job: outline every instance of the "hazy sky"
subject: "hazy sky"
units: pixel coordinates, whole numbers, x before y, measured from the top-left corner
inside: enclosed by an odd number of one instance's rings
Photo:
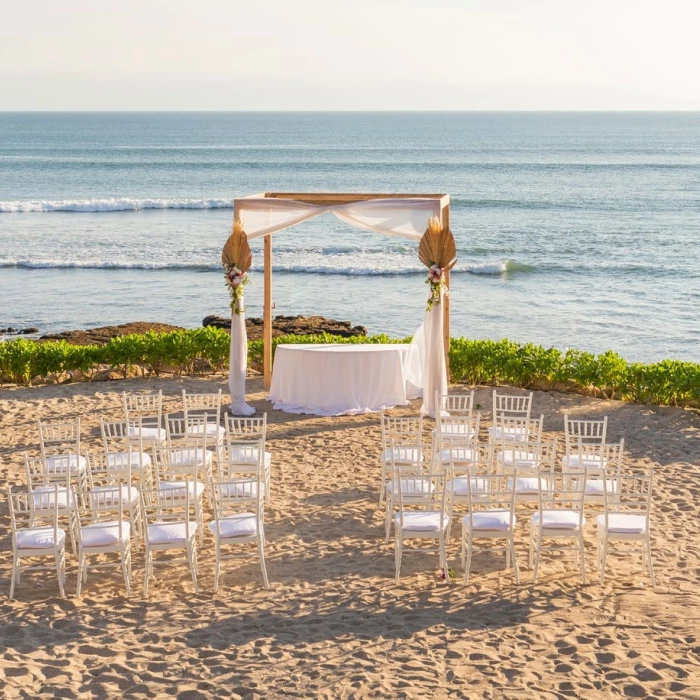
[[[700,2],[693,0],[345,0],[122,0],[113,3],[102,0],[3,0],[0,16],[0,110],[117,110],[289,110],[594,109],[700,109]]]

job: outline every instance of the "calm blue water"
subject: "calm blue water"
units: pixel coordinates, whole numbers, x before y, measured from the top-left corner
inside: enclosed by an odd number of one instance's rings
[[[600,352],[611,347],[631,360],[651,361],[669,357],[700,361],[700,114],[434,113],[243,113],[83,114],[0,113],[0,326],[39,326],[43,332],[148,319],[196,327],[207,313],[226,313],[227,295],[217,263],[231,225],[233,196],[273,190],[446,192],[452,196],[451,220],[460,259],[452,284],[452,335],[511,339]],[[325,314],[367,325],[370,331],[409,335],[421,321],[426,291],[414,244],[352,229],[330,215],[275,235],[274,244],[276,314]],[[248,314],[259,315],[262,301],[262,275],[254,275],[247,292]]]

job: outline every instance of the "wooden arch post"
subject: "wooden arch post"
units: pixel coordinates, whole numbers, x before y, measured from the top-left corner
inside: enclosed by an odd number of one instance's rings
[[[263,321],[263,376],[265,389],[269,389],[271,385],[272,369],[272,236],[268,235],[264,237],[264,298]]]
[[[450,299],[449,295],[445,295],[443,299],[443,338],[448,385],[449,385],[450,373],[449,357],[450,347]],[[444,198],[441,210],[441,219],[443,227],[449,228],[450,224],[450,209],[449,198]],[[445,282],[448,292],[450,287],[450,271],[445,271]]]

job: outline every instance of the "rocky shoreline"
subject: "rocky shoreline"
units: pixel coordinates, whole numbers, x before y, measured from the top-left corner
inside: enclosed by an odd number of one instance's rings
[[[118,325],[40,335],[36,340],[41,341],[64,341],[76,345],[105,345],[114,337],[132,334],[143,334],[150,331],[167,332],[184,329],[179,326],[155,322],[138,321]],[[274,317],[272,333],[273,337],[284,335],[318,335],[326,333],[343,337],[367,336],[367,329],[363,326],[354,326],[348,321],[340,321],[319,316],[280,316]],[[263,320],[259,318],[247,318],[246,327],[249,340],[263,339]],[[205,327],[211,326],[230,331],[230,318],[213,315],[204,318],[202,324]],[[11,335],[22,336],[35,335],[40,332],[38,328],[17,329],[16,328],[0,329],[0,335]]]

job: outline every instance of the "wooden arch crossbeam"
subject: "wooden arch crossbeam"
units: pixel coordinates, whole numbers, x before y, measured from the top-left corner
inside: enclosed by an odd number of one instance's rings
[[[450,227],[450,199],[448,194],[382,193],[341,193],[267,192],[254,195],[251,197],[260,197],[291,200],[321,206],[331,206],[375,199],[407,199],[412,198],[435,199],[440,201],[440,209],[441,221],[444,227]],[[270,389],[272,373],[272,236],[268,235],[263,238],[264,264],[263,341],[264,342],[263,365],[264,385],[266,389]],[[449,296],[445,296],[443,303],[445,356],[449,377],[450,312]],[[445,282],[448,288],[450,283],[449,270],[445,275]],[[237,218],[236,203],[234,199],[234,222]]]

